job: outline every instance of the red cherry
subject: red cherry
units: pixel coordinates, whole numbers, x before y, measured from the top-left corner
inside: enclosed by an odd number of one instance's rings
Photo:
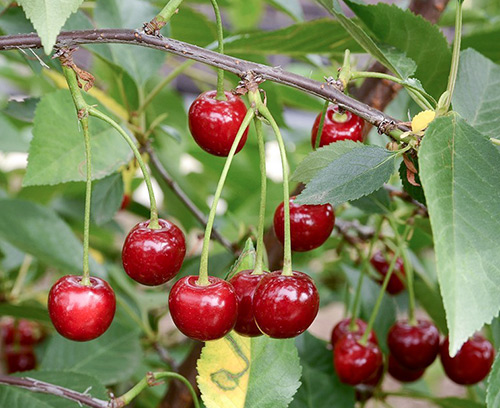
[[[334,349],[334,367],[341,382],[351,385],[358,385],[364,383],[368,383],[378,375],[380,370],[383,365],[383,361],[382,352],[376,344],[368,341],[366,345],[359,344],[359,335],[349,333],[337,342]]]
[[[325,118],[321,137],[319,147],[325,146],[333,142],[341,140],[350,140],[363,142],[363,136],[364,120],[349,111],[345,111],[344,116],[338,115],[338,105],[330,105],[327,110]],[[311,138],[311,142],[313,149],[316,145],[316,140],[319,129],[321,117],[321,112],[316,118],[312,129]],[[338,121],[338,116],[345,118],[345,121]]]
[[[120,210],[125,210],[130,205],[131,199],[131,195],[129,194],[124,194],[123,197],[120,208]]]
[[[331,335],[331,344],[334,348],[337,341],[349,333],[353,333],[357,335],[362,336],[366,330],[367,324],[362,320],[358,318],[356,320],[356,326],[354,331],[350,331],[350,325],[352,318],[346,318],[337,323],[333,329]],[[378,340],[374,331],[372,330],[368,339],[370,341],[375,344],[378,344]]]
[[[81,285],[81,276],[68,275],[59,279],[50,290],[48,298],[48,311],[53,324],[59,334],[71,340],[78,341],[89,341],[102,335],[109,327],[114,317],[116,306],[115,294],[107,282],[99,278],[90,277],[90,286]]]
[[[234,287],[238,301],[238,316],[234,330],[239,334],[245,336],[253,337],[262,335],[262,333],[257,326],[254,319],[253,300],[254,294],[257,286],[264,275],[262,274],[256,275],[252,274],[253,270],[243,270],[231,278],[230,282]]]
[[[159,218],[160,229],[152,229],[148,228],[150,221],[141,222],[134,227],[129,233],[124,242],[122,253],[123,268],[130,277],[139,283],[150,286],[154,286],[162,284],[173,278],[179,271],[182,265],[186,251],[184,234],[177,226],[170,222]]]
[[[192,275],[181,278],[172,288],[169,295],[169,307],[172,318],[178,329],[188,337],[202,341],[216,340],[223,337],[232,330],[236,322],[238,311],[238,303],[235,291],[231,284],[217,277],[209,276],[210,285],[202,286],[197,284],[198,277]]]
[[[392,295],[395,295],[399,293],[404,290],[405,286],[398,275],[405,276],[404,263],[401,258],[397,258],[395,266],[390,279],[389,280],[386,290]],[[385,256],[379,251],[373,255],[370,261],[372,265],[378,272],[382,277],[376,281],[381,285],[389,269],[390,263],[392,259],[387,260]]]
[[[388,369],[389,374],[398,381],[403,382],[413,382],[417,380],[422,377],[425,371],[425,368],[421,369],[413,370],[406,367],[400,364],[396,358],[391,354],[389,354]]]
[[[5,317],[7,318],[2,319],[0,326],[0,332],[1,340],[4,345],[9,345],[14,344],[16,335],[15,321],[14,318],[10,317]]]
[[[6,369],[8,374],[32,370],[36,368],[37,361],[32,346],[13,346],[11,345],[6,347],[4,351],[4,356],[6,364]]]
[[[389,349],[394,358],[399,364],[408,369],[413,370],[424,369],[432,364],[436,357],[439,351],[439,332],[436,326],[428,320],[418,320],[416,325],[412,326],[406,320],[396,322],[389,331],[387,341]]]
[[[383,377],[384,371],[384,367],[385,366],[381,365],[376,374],[366,381],[355,386],[355,397],[356,401],[362,402],[366,402],[368,400],[372,397],[374,393],[374,389],[381,383]]]
[[[226,157],[228,154],[247,111],[247,109],[241,98],[228,92],[224,92],[227,100],[223,101],[216,99],[217,91],[213,90],[200,94],[191,105],[188,114],[189,127],[192,135],[197,144],[204,150],[214,155]],[[236,150],[236,153],[242,149],[246,142],[248,131],[248,127],[244,133],[240,142]]]
[[[330,204],[320,205],[300,205],[293,203],[296,197],[292,196],[289,201],[290,209],[290,217],[291,247],[293,251],[302,252],[314,249],[322,245],[329,237],[334,227],[335,220],[335,216],[333,208]],[[284,206],[283,202],[275,209],[274,220],[274,230],[277,237],[283,245],[284,241]]]
[[[492,344],[486,339],[480,335],[476,334],[465,343],[453,358],[449,356],[449,341],[448,336],[443,342],[440,349],[440,355],[442,364],[447,376],[456,383],[462,385],[470,385],[478,383],[488,375],[494,360],[495,353]]]
[[[27,346],[36,344],[40,342],[44,338],[44,334],[40,325],[34,322],[24,319],[20,319],[18,323],[17,329],[19,333],[19,344]]]
[[[276,271],[263,276],[254,293],[254,314],[257,325],[262,332],[273,338],[289,338],[297,336],[305,331],[312,323],[318,313],[319,305],[319,295],[312,279],[307,275],[301,272],[294,271],[292,276],[282,275],[282,271]]]

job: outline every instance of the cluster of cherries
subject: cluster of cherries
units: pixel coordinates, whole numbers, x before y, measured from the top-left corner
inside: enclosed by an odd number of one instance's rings
[[[11,317],[7,317],[0,319],[0,349],[5,371],[9,374],[16,372],[28,371],[36,368],[37,362],[34,347],[45,339],[45,335],[43,329],[39,324],[25,319],[16,320]]]

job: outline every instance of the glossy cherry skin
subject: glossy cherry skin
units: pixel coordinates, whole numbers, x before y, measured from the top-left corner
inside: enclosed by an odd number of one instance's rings
[[[319,295],[313,280],[307,275],[301,272],[293,271],[292,276],[284,276],[281,271],[276,271],[263,276],[254,294],[254,316],[258,327],[265,334],[273,338],[290,338],[295,337],[302,333],[312,324],[319,310]]]
[[[404,367],[411,370],[415,370],[424,369],[433,363],[439,352],[440,341],[439,332],[436,326],[428,320],[420,320],[420,318],[414,326],[410,325],[406,320],[396,322],[389,331],[387,339],[388,347],[392,355],[397,362]]]
[[[352,140],[358,142],[363,142],[363,136],[364,120],[348,111],[345,111],[345,116],[346,120],[342,122],[335,120],[335,115],[338,111],[338,105],[330,105],[327,110],[324,122],[322,134],[320,141],[319,147],[325,146],[340,140]],[[314,122],[311,134],[311,143],[313,148],[315,147],[321,119],[321,112]]]
[[[114,317],[116,306],[115,294],[107,282],[97,277],[90,277],[90,286],[81,285],[81,276],[68,275],[59,279],[50,290],[48,298],[48,307],[49,315],[54,326],[61,335],[71,340],[78,341],[89,341],[102,335],[109,327]]]
[[[227,157],[242,122],[246,114],[247,109],[241,98],[229,92],[224,92],[227,100],[223,101],[216,99],[217,91],[213,90],[200,94],[191,105],[189,110],[188,117],[189,127],[192,135],[197,144],[204,150],[214,155],[218,156]],[[247,127],[236,149],[236,153],[240,151],[246,143],[248,131]]]
[[[35,369],[37,364],[36,356],[31,346],[14,346],[10,345],[5,348],[4,353],[4,357],[6,366],[6,370],[8,374],[19,372],[27,371]]]
[[[342,320],[338,323],[334,327],[331,334],[331,344],[334,348],[337,341],[349,333],[353,333],[361,337],[364,333],[366,329],[367,325],[364,321],[358,318],[356,320],[356,327],[354,331],[350,331],[351,318],[347,318]],[[368,339],[370,341],[375,344],[378,344],[378,340],[374,331],[372,330]]]
[[[231,331],[235,325],[238,314],[238,301],[233,285],[217,277],[209,276],[210,285],[202,286],[197,284],[198,276],[191,275],[181,278],[172,288],[169,295],[169,307],[172,318],[178,329],[186,336],[201,341],[215,340],[223,337]]]
[[[293,251],[302,252],[308,251],[316,248],[322,245],[329,237],[334,227],[335,221],[335,216],[333,208],[330,204],[322,205],[300,205],[293,203],[296,197],[292,196],[289,201],[290,211],[290,219],[291,247]],[[275,209],[274,220],[274,230],[277,238],[283,245],[284,241],[284,204],[283,202]]]
[[[453,358],[451,358],[448,351],[449,347],[449,341],[447,337],[442,344],[440,350],[440,355],[442,364],[447,376],[456,383],[462,385],[470,385],[478,383],[488,375],[494,360],[495,353],[492,344],[486,339],[480,335],[476,334],[465,343]]]
[[[395,266],[390,279],[387,286],[386,291],[392,295],[400,294],[405,288],[405,284],[401,280],[398,275],[399,274],[405,277],[404,263],[401,258],[397,258]],[[373,256],[370,261],[372,265],[377,271],[382,277],[376,281],[381,285],[389,269],[392,259],[387,260],[382,252],[378,251]]]
[[[425,368],[421,369],[413,370],[406,367],[400,364],[392,354],[389,354],[388,365],[388,371],[391,376],[395,379],[401,382],[413,382],[421,378],[425,372]]]
[[[238,316],[234,330],[239,334],[244,336],[253,337],[262,335],[262,333],[257,326],[254,319],[253,300],[254,294],[257,286],[264,275],[263,274],[255,275],[252,274],[253,270],[243,270],[231,278],[229,282],[233,285],[238,301]]]
[[[376,344],[369,342],[364,346],[359,343],[360,337],[357,335],[349,333],[337,342],[334,349],[334,367],[341,382],[351,385],[358,385],[364,383],[368,383],[373,379],[379,375],[380,370],[383,365],[383,359],[382,352]]]
[[[162,284],[173,278],[179,271],[181,267],[185,256],[186,250],[184,234],[176,225],[166,220],[158,219],[161,229],[154,229],[148,228],[150,221],[141,222],[134,227],[129,233],[125,240],[122,251],[122,261],[124,270],[131,278],[140,283],[149,286],[154,286]]]

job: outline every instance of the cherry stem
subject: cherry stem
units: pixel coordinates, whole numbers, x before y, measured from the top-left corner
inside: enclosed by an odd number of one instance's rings
[[[251,107],[247,112],[239,128],[228,155],[219,180],[211,207],[206,226],[203,242],[200,264],[199,277],[196,283],[201,286],[205,286],[209,285],[208,272],[208,261],[210,238],[216,214],[216,210],[234,155],[244,133],[254,116],[254,111]]]
[[[178,8],[182,2],[184,0],[170,0],[164,8],[159,12],[155,18],[158,22],[167,23],[168,23],[172,16],[177,12]]]
[[[263,273],[263,259],[265,250],[264,241],[265,220],[266,200],[267,179],[266,172],[266,163],[264,137],[262,130],[262,122],[258,118],[254,118],[254,122],[256,131],[258,144],[260,165],[261,187],[260,197],[259,220],[257,234],[256,261],[254,271],[251,273],[257,275]]]
[[[14,300],[17,299],[21,292],[28,273],[30,267],[33,260],[33,256],[26,254],[20,267],[19,272],[17,276],[9,297]]]
[[[210,0],[212,4],[216,20],[216,24],[218,45],[217,52],[220,54],[224,54],[224,49],[223,28],[221,16],[219,8],[216,0]],[[224,92],[224,70],[221,68],[217,68],[217,90],[216,99],[223,101],[227,99]]]
[[[269,122],[275,134],[279,147],[282,165],[283,181],[283,195],[284,199],[283,203],[284,207],[284,255],[282,275],[287,276],[293,276],[292,267],[291,244],[290,228],[289,187],[288,178],[289,176],[287,159],[285,146],[279,127],[268,108],[262,101],[258,90],[250,93],[255,101],[258,112]]]
[[[125,140],[131,148],[140,167],[147,187],[150,201],[150,222],[147,228],[154,229],[159,229],[160,227],[158,221],[158,210],[150,176],[140,153],[132,138],[122,129],[120,125],[111,118],[93,107],[88,107],[88,114],[102,120],[107,123],[116,130]]]
[[[322,111],[320,119],[319,127],[316,136],[314,150],[316,150],[319,148],[323,131],[326,115],[329,104],[329,100],[325,100]]]
[[[341,82],[344,89],[346,89],[350,80],[352,76],[351,72],[350,55],[350,50],[346,49],[344,53],[344,57],[343,64],[341,68],[339,73],[338,78]]]
[[[193,387],[189,381],[183,376],[174,372],[155,372],[157,373],[148,372],[146,376],[127,392],[121,396],[113,400],[113,407],[120,408],[125,407],[145,389],[152,386],[159,385],[159,380],[166,379],[176,379],[182,382],[188,389],[193,401],[194,408],[200,408],[199,400]]]

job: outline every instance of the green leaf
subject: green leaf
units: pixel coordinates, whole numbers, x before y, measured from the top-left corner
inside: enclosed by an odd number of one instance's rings
[[[94,183],[92,192],[91,213],[93,219],[97,225],[102,225],[111,220],[119,209],[123,199],[124,189],[122,177],[121,173],[116,173]]]
[[[203,402],[207,408],[216,408],[221,407],[234,408],[238,407],[242,408],[265,407],[284,408],[289,405],[300,384],[301,369],[297,351],[293,339],[279,340],[265,336],[250,338],[241,336],[232,332],[222,339],[205,343],[201,356],[197,364],[198,374],[197,381],[202,394]]]
[[[31,132],[25,129],[18,129],[4,113],[0,111],[0,151],[5,152],[27,152],[28,150],[31,138]]]
[[[83,0],[21,0],[19,1],[26,15],[31,21],[41,39],[44,50],[47,55],[51,53],[58,34],[65,22],[71,14],[77,11]]]
[[[362,197],[379,189],[387,181],[394,172],[397,153],[378,146],[370,146],[359,144],[361,145],[342,154],[317,173],[297,198],[297,203],[304,204],[323,204],[328,203],[336,205]]]
[[[431,318],[442,334],[447,334],[446,320],[446,316],[441,296],[437,287],[437,285],[432,285],[426,280],[416,277],[414,283],[414,289],[416,298],[420,304]]]
[[[73,272],[80,273],[82,267],[83,249],[80,242],[65,222],[53,211],[45,207],[31,202],[14,199],[0,199],[0,236],[19,249],[34,256],[49,265],[56,266],[66,272]],[[91,268],[94,273],[102,275],[104,273],[103,268],[91,259]]]
[[[115,322],[102,336],[92,341],[81,343],[68,340],[57,334],[52,337],[47,346],[41,365],[42,370],[68,370],[94,376],[105,385],[114,384],[128,379],[133,374],[140,363],[142,356],[141,346],[139,340],[139,330],[132,330]]]
[[[45,95],[37,105],[34,122],[33,139],[30,146],[27,171],[23,181],[23,186],[40,185],[50,185],[72,181],[85,181],[85,156],[83,134],[80,130],[75,110],[69,91],[65,90],[60,90]],[[131,156],[130,148],[118,133],[107,124],[95,118],[89,118],[89,125],[91,137],[92,161],[92,179],[98,179],[114,172],[121,166],[128,162]],[[87,100],[91,105],[96,101],[87,96]]]
[[[17,374],[15,376],[24,377],[28,377],[34,379],[61,386],[78,392],[85,393],[92,397],[107,401],[109,399],[106,389],[99,380],[95,377],[75,372],[61,371],[30,371]],[[29,407],[38,408],[78,408],[82,406],[79,403],[54,395],[39,393],[12,386],[0,385],[0,406],[12,408],[25,408]]]
[[[172,19],[170,23],[173,38],[177,40],[186,42],[203,47],[208,45],[217,40],[217,31],[216,24],[204,14],[194,10],[189,7],[183,6],[179,11]]]
[[[487,381],[487,391],[486,404],[488,408],[500,408],[500,354],[497,353],[495,360]]]
[[[458,75],[452,102],[453,108],[479,132],[489,137],[500,138],[500,66],[495,64],[474,50],[469,49],[461,52],[460,58]]]
[[[234,264],[231,268],[225,280],[229,280],[235,275],[240,272],[244,270],[254,269],[255,263],[256,252],[251,238],[248,238],[242,251],[240,255]]]
[[[370,194],[360,198],[356,200],[352,200],[350,204],[356,207],[369,214],[386,213],[389,211],[391,202],[389,194],[385,188],[382,188]]]
[[[16,100],[9,101],[7,106],[3,111],[4,114],[13,118],[19,120],[23,122],[32,123],[34,119],[35,112],[36,106],[41,99],[33,97],[31,98],[27,98],[22,101],[14,101]]]
[[[7,303],[0,303],[0,316],[12,316],[16,318],[20,318],[24,319],[35,320],[42,323],[49,323],[50,319],[46,308],[41,305],[37,303],[31,302],[27,302],[15,305]]]
[[[403,187],[404,191],[406,191],[413,198],[421,203],[425,205],[426,201],[424,192],[421,186],[416,186],[412,184],[408,181],[407,172],[407,168],[406,164],[402,160],[399,170],[399,174]],[[418,160],[409,159],[413,162],[418,172],[419,167]],[[415,180],[419,185],[421,182],[419,174],[415,174]]]
[[[471,400],[453,397],[447,398],[437,398],[432,400],[432,403],[440,407],[445,408],[485,408],[485,405],[481,403],[472,401]]]
[[[473,48],[488,58],[497,63],[500,63],[500,47],[498,47],[500,39],[500,23],[490,26],[482,27],[478,30],[473,31],[463,36],[461,44],[462,49]]]
[[[490,322],[499,313],[500,303],[498,295],[500,288],[500,254],[496,237],[500,236],[500,153],[487,138],[468,125],[466,121],[456,114],[438,118],[431,123],[422,142],[420,153],[420,175],[427,201],[434,238],[437,264],[437,272],[446,313],[450,339],[450,351],[453,356],[465,341],[485,324]]]
[[[239,0],[235,1],[231,1],[228,10],[232,25],[239,31],[241,31],[255,28],[260,20],[264,7],[263,0]]]
[[[282,11],[288,15],[296,21],[303,21],[304,17],[302,7],[299,0],[267,0],[272,6]]]
[[[301,385],[289,408],[353,408],[355,403],[354,392],[354,388],[341,383],[336,374],[333,368],[332,359],[332,351],[327,349],[327,343],[312,336],[307,332],[296,338],[296,343],[299,353],[301,363],[303,367],[301,381]]]

